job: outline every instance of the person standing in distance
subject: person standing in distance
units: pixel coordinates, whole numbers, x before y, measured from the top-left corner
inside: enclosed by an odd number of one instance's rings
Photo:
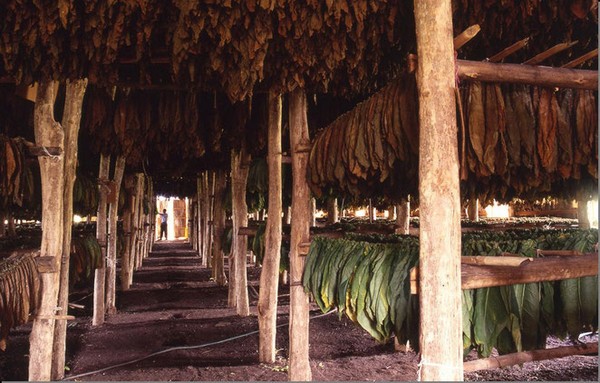
[[[163,212],[158,214],[161,216],[161,228],[159,240],[161,240],[163,236],[163,232],[165,241],[167,238],[167,224],[168,214],[166,213],[166,209],[163,209]]]

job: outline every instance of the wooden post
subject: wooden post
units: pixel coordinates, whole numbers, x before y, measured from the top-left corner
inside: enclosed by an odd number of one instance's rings
[[[250,161],[250,155],[244,147],[240,150],[232,150],[231,159],[232,217],[233,227],[231,253],[229,258],[230,268],[230,292],[233,288],[233,302],[236,308],[237,315],[246,316],[250,315],[249,306],[249,301],[247,283],[247,236],[242,236],[238,235],[239,227],[247,227],[248,223],[248,210],[246,200],[247,181],[248,177]],[[233,272],[234,278],[231,282],[232,271],[230,266],[234,265]]]
[[[135,251],[136,255],[135,257],[136,261],[134,266],[134,270],[138,270],[141,268],[143,259],[142,245],[143,239],[143,229],[142,225],[143,215],[143,202],[144,180],[144,176],[142,173],[138,173],[137,183],[138,183],[136,190],[137,190],[136,199],[136,221],[135,228],[136,234]]]
[[[420,345],[421,357],[418,378],[424,381],[436,381],[443,380],[458,381],[463,379],[462,361],[463,353],[462,343],[460,241],[460,204],[459,169],[455,97],[455,64],[452,34],[452,13],[450,0],[414,0],[418,64],[416,75],[418,87],[420,132],[419,143],[420,260]]]
[[[268,155],[269,189],[268,200],[269,212],[266,224],[265,239],[265,253],[263,258],[260,279],[259,298],[257,307],[259,328],[259,363],[274,363],[276,355],[276,330],[278,282],[282,236],[282,222],[281,218],[282,208],[282,142],[281,138],[282,128],[282,101],[280,96],[270,91],[268,101],[269,114],[268,127]]]
[[[202,267],[209,267],[209,261],[211,248],[210,245],[211,241],[210,234],[210,229],[209,222],[212,218],[212,195],[211,190],[209,187],[209,171],[204,172],[202,177],[203,201],[203,219],[202,225],[203,229],[202,238],[202,258],[201,263]]]
[[[16,227],[15,223],[14,212],[10,209],[9,209],[7,217],[7,224],[8,222],[7,229],[7,233],[9,237],[15,237],[16,235]]]
[[[311,226],[314,227],[316,226],[316,200],[315,198],[311,198],[310,200],[311,212]]]
[[[396,210],[397,210],[396,219],[395,234],[409,234],[410,222],[410,202],[408,198],[404,199],[397,205]]]
[[[471,198],[468,203],[468,207],[467,211],[468,217],[471,221],[478,222],[479,220],[479,202],[477,198]]]
[[[125,166],[125,156],[119,155],[116,159],[112,183],[113,182],[115,186],[115,193],[109,202],[108,223],[107,257],[106,268],[106,310],[108,314],[116,314],[116,271],[117,249],[117,222],[119,194]]]
[[[0,238],[6,236],[6,226],[5,221],[7,216],[5,211],[0,211]]]
[[[290,249],[290,311],[289,334],[289,367],[288,378],[292,381],[309,381],[312,377],[309,361],[309,301],[301,283],[304,266],[304,257],[299,256],[299,244],[310,241],[310,227],[312,211],[310,192],[306,178],[308,156],[308,152],[306,148],[310,146],[310,142],[308,130],[306,96],[302,89],[297,88],[289,94],[289,108],[290,142],[292,154],[293,192],[292,201],[292,214],[293,218],[291,230]]]
[[[76,175],[77,153],[77,142],[82,112],[83,97],[87,86],[87,80],[77,80],[73,82],[67,82],[65,102],[62,125],[64,129],[64,159],[63,222],[63,245],[61,259],[58,305],[61,309],[59,314],[67,316],[69,289],[69,266],[71,243],[71,237],[73,221],[73,187]],[[52,380],[61,380],[64,376],[66,345],[67,321],[63,319],[57,321],[55,326],[53,351],[52,374]]]
[[[327,208],[328,212],[327,223],[329,224],[333,224],[339,222],[339,212],[338,207],[337,198],[333,197],[329,197],[327,200],[328,206]]]
[[[284,210],[284,215],[283,219],[286,225],[290,225],[291,223],[291,206],[287,206]]]
[[[130,286],[129,278],[131,263],[132,263],[131,254],[132,248],[131,244],[132,230],[133,208],[135,200],[135,196],[133,194],[134,186],[133,188],[134,182],[133,177],[129,176],[124,179],[125,185],[125,190],[127,190],[127,198],[128,196],[127,206],[123,214],[123,229],[125,237],[125,246],[121,264],[121,289],[124,291],[129,290]]]
[[[54,269],[59,271],[62,256],[64,215],[63,203],[64,187],[64,158],[61,154],[57,156],[44,156],[38,158],[40,170],[42,189],[42,235],[40,257],[53,257]],[[59,287],[59,272],[42,273],[40,278],[41,282],[40,306],[34,318],[30,339],[29,381],[49,381],[51,377],[52,357],[55,322],[54,318],[57,314],[57,303]],[[54,93],[56,84],[52,82],[39,83],[34,112],[34,125],[36,144],[44,146],[64,147],[64,134],[62,126],[54,120]]]
[[[226,188],[226,173],[222,170],[215,171],[214,194],[213,227],[213,241],[212,252],[214,277],[217,285],[222,286],[226,285],[227,279],[224,270],[224,263],[222,242],[222,238],[225,227],[225,213],[223,206]]]
[[[101,248],[102,256],[102,267],[95,269],[94,292],[94,302],[92,324],[93,326],[102,325],[105,319],[105,289],[106,267],[107,243],[107,191],[105,186],[108,181],[110,162],[110,155],[101,154],[99,167],[100,193],[98,205],[97,221],[96,233],[97,239]]]

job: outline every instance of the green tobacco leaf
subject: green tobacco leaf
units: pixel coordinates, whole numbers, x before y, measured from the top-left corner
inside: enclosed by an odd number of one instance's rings
[[[598,327],[598,276],[592,277],[584,277],[579,279],[580,283],[580,299],[581,321],[583,326],[589,331],[595,331]]]
[[[509,319],[505,304],[499,288],[489,288],[477,289],[475,293],[474,330],[474,338],[475,342],[478,346],[478,351],[482,356],[487,357],[491,354],[492,350],[496,345],[498,336],[502,330],[508,326]]]
[[[560,299],[561,297],[563,319],[565,320],[568,333],[572,340],[576,338],[582,330],[582,326],[580,314],[580,307],[581,309],[579,279],[567,279],[560,282]]]
[[[536,349],[540,341],[538,338],[541,313],[541,302],[542,298],[541,291],[541,284],[537,283],[523,284],[522,295],[522,310],[520,314],[520,318],[522,334],[523,349],[528,350]]]
[[[463,348],[467,354],[471,350],[472,344],[472,328],[474,309],[473,300],[474,294],[474,290],[462,290],[462,314],[463,336]]]

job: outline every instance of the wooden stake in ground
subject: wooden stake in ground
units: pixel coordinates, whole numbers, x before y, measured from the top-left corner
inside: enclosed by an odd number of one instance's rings
[[[310,192],[306,178],[308,155],[310,144],[308,129],[306,96],[303,90],[297,89],[289,94],[289,104],[290,142],[292,156],[293,189],[292,204],[292,221],[290,247],[290,311],[289,334],[289,369],[288,378],[292,381],[310,381],[312,376],[309,361],[309,301],[301,283],[305,260],[299,254],[299,244],[308,242],[310,238],[310,225],[312,212]]]
[[[87,80],[77,80],[67,83],[65,103],[62,125],[64,129],[64,177],[63,208],[64,212],[63,221],[63,245],[61,261],[58,305],[61,309],[60,314],[66,316],[68,309],[69,281],[69,264],[70,256],[73,210],[73,186],[75,181],[77,158],[77,141],[82,112],[83,99],[87,85]],[[54,334],[52,373],[52,380],[61,380],[64,376],[66,344],[67,321],[63,319],[56,322]]]
[[[110,155],[101,154],[99,169],[99,188],[100,192],[96,225],[96,233],[97,239],[101,248],[102,258],[102,267],[95,269],[94,292],[94,302],[92,322],[92,326],[103,325],[105,318],[105,285],[106,271],[107,237],[107,226],[106,222],[107,214],[107,186],[109,174],[110,160]]]
[[[327,200],[327,213],[328,211],[327,222],[329,224],[333,224],[339,222],[339,214],[338,207],[337,198],[333,197],[329,197]]]
[[[114,188],[111,195],[111,200],[109,201],[108,228],[106,275],[106,310],[108,314],[116,314],[116,271],[117,249],[117,220],[119,195],[125,166],[125,157],[120,155],[116,159],[112,183]]]
[[[455,65],[452,33],[452,13],[450,0],[415,0],[414,5],[418,54],[417,80],[419,100],[419,195],[420,217],[420,356],[419,381],[437,381],[441,380],[458,381],[463,379],[462,320],[461,316],[460,215],[459,167],[455,99]]]
[[[225,227],[225,212],[223,206],[226,189],[226,174],[222,169],[215,172],[214,204],[213,219],[213,243],[212,247],[213,269],[214,277],[217,285],[222,286],[226,285],[227,279],[224,270],[224,264],[222,240],[223,234]]]
[[[121,266],[121,289],[124,291],[129,290],[130,286],[129,277],[132,260],[132,248],[131,244],[132,230],[132,223],[134,211],[135,198],[134,193],[134,187],[135,181],[133,176],[129,176],[124,179],[125,185],[125,190],[127,190],[127,196],[129,200],[127,201],[125,210],[123,213],[123,229],[125,237],[125,243]]]
[[[202,240],[201,265],[205,268],[209,266],[210,251],[211,251],[210,245],[211,241],[210,236],[210,229],[209,222],[212,218],[212,193],[210,188],[209,190],[209,172],[205,171],[202,176],[203,209],[202,226]]]
[[[232,150],[231,160],[232,204],[233,225],[231,253],[229,258],[230,266],[235,265],[233,272],[235,276],[233,281],[230,280],[230,290],[234,284],[233,288],[234,294],[233,299],[237,314],[241,316],[247,316],[250,314],[249,307],[249,301],[247,283],[247,236],[238,235],[239,227],[248,227],[248,210],[246,200],[247,181],[248,177],[250,161],[250,154],[243,148],[240,150]],[[232,275],[231,269],[230,276]]]
[[[479,221],[479,202],[477,198],[471,198],[468,203],[467,213],[468,217],[470,220],[475,222]]]
[[[276,355],[276,333],[277,303],[280,261],[282,234],[282,222],[281,218],[282,208],[282,142],[281,138],[282,128],[282,105],[281,96],[270,92],[268,100],[269,106],[268,135],[268,170],[269,188],[268,201],[269,213],[267,219],[265,233],[265,253],[263,258],[260,278],[259,299],[257,307],[259,328],[259,363],[274,363]]]
[[[39,157],[42,191],[42,235],[40,257],[53,257],[56,273],[41,273],[41,295],[40,306],[34,318],[30,339],[29,381],[49,381],[51,377],[52,356],[55,321],[54,317],[64,313],[57,313],[57,302],[59,287],[59,273],[63,246],[64,220],[63,198],[64,192],[64,158],[62,154],[57,156],[43,156]],[[64,134],[62,126],[54,120],[54,89],[57,85],[52,82],[39,83],[34,112],[34,127],[37,146],[57,147],[64,148]]]
[[[395,234],[404,234],[408,235],[410,226],[410,202],[407,197],[399,203],[396,208],[397,212],[396,217]]]

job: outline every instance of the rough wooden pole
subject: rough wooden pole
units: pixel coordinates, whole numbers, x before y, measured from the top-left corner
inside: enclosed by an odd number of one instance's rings
[[[265,253],[263,258],[260,279],[259,298],[257,307],[259,328],[259,363],[274,363],[276,355],[276,334],[277,304],[279,272],[282,236],[282,222],[281,218],[282,208],[282,142],[281,138],[282,128],[282,101],[280,95],[270,92],[268,100],[269,115],[268,124],[268,170],[269,176],[268,209],[269,213],[267,218],[265,236]]]
[[[468,203],[467,209],[467,213],[469,220],[477,222],[478,220],[479,222],[479,202],[477,198],[471,198]]]
[[[202,182],[202,175],[197,176],[197,192],[196,190],[197,198],[197,217],[196,217],[197,247],[198,255],[202,258],[202,244],[203,238],[202,233],[203,229],[202,222],[203,207]]]
[[[459,164],[455,100],[455,64],[452,33],[452,13],[450,0],[414,0],[417,43],[418,63],[416,75],[418,85],[420,134],[419,141],[419,194],[420,216],[420,343],[421,358],[418,378],[424,381],[437,381],[442,380],[459,381],[463,379],[462,319],[461,315],[460,218]]]
[[[106,267],[107,243],[107,191],[105,186],[108,181],[110,162],[110,155],[101,154],[99,169],[100,193],[98,205],[96,233],[97,239],[101,248],[102,256],[102,267],[95,269],[94,292],[94,302],[92,324],[93,326],[102,325],[105,319],[105,289]]]
[[[310,241],[310,227],[312,212],[310,192],[306,178],[308,155],[310,144],[308,129],[306,96],[303,90],[297,89],[289,93],[289,108],[290,142],[292,157],[293,188],[292,205],[292,214],[293,218],[291,230],[290,251],[290,311],[289,334],[289,369],[288,378],[292,381],[310,381],[312,376],[309,361],[309,301],[301,283],[305,259],[299,255],[299,244]]]
[[[126,180],[127,198],[128,196],[127,206],[123,214],[123,229],[125,237],[125,246],[122,258],[121,267],[121,289],[124,291],[129,290],[130,286],[129,280],[130,266],[132,261],[131,258],[131,245],[132,227],[133,209],[133,205],[135,198],[132,194],[132,181],[130,176]]]
[[[311,208],[311,220],[310,225],[313,227],[317,226],[316,225],[316,211],[317,213],[316,204],[316,200],[315,198],[311,198],[310,200]]]
[[[82,112],[83,99],[87,85],[87,80],[77,80],[72,82],[68,82],[66,88],[66,94],[62,125],[64,129],[64,159],[63,222],[63,244],[61,261],[58,305],[61,309],[60,314],[66,316],[68,309],[69,281],[69,266],[71,243],[71,237],[73,221],[73,187],[76,175],[77,153],[77,142]],[[64,376],[66,345],[67,322],[64,318],[56,322],[54,336],[52,371],[52,380],[61,380]]]
[[[247,316],[250,314],[247,281],[247,247],[248,237],[238,235],[239,227],[248,227],[248,210],[246,201],[247,181],[249,172],[250,160],[250,154],[243,148],[239,151],[232,151],[232,163],[231,176],[233,225],[232,242],[232,251],[230,257],[230,262],[234,258],[235,270],[235,303],[236,311],[239,316]]]
[[[223,204],[226,190],[226,174],[222,169],[215,172],[214,204],[213,219],[213,240],[212,253],[214,277],[217,285],[222,286],[226,285],[227,279],[224,270],[224,264],[222,240],[223,234],[225,227],[225,212],[223,208]]]
[[[117,250],[117,222],[119,194],[125,166],[125,157],[120,155],[116,159],[112,183],[113,182],[115,186],[115,193],[109,202],[108,225],[107,255],[106,270],[106,305],[105,309],[108,314],[116,314],[116,272]]]
[[[42,235],[40,256],[53,257],[56,271],[60,271],[63,241],[64,212],[63,207],[64,175],[64,157],[60,155],[51,157],[47,156],[39,157],[40,170],[42,187]],[[34,318],[30,341],[29,381],[47,381],[51,379],[51,374],[53,343],[59,284],[59,272],[41,274],[41,295],[40,306]],[[54,92],[55,84],[51,82],[39,84],[34,111],[34,126],[36,142],[38,146],[50,146],[63,148],[64,142],[64,134],[62,126],[54,120]]]
[[[136,262],[133,270],[138,270],[141,268],[143,259],[143,250],[142,246],[143,240],[143,203],[144,181],[144,175],[139,172],[137,181],[138,183],[137,189],[136,206],[136,241],[135,245],[136,257]]]
[[[327,210],[328,211],[327,222],[329,224],[333,224],[339,222],[339,212],[338,207],[337,198],[333,197],[329,197],[327,200],[327,205],[328,203]]]
[[[201,257],[202,255],[201,265],[205,268],[209,266],[210,238],[210,231],[209,222],[211,219],[211,193],[209,189],[209,176],[208,172],[204,172],[202,176],[203,204],[202,231],[202,248]]]
[[[409,234],[410,222],[410,202],[407,197],[399,203],[396,208],[397,212],[396,217],[395,234]]]

